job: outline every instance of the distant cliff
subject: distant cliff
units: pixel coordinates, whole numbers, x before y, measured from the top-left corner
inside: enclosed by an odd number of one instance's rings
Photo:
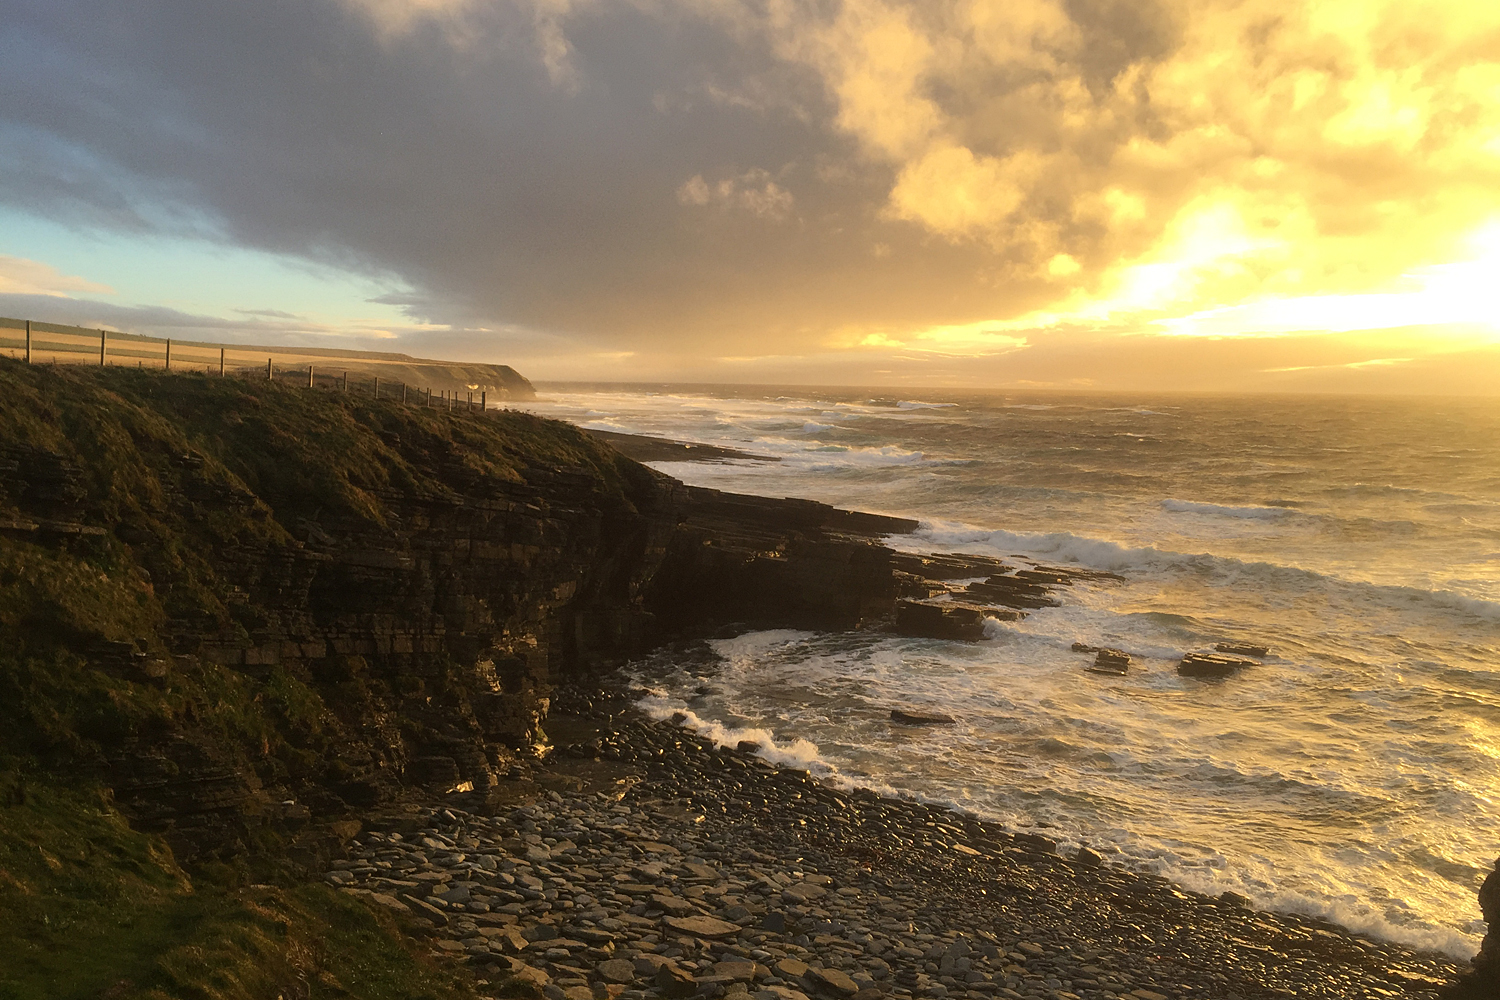
[[[264,380],[0,362],[0,755],[101,781],[136,827],[163,834],[180,857],[231,856],[314,819],[356,814],[410,791],[484,793],[540,741],[554,683],[619,661],[673,636],[700,634],[727,622],[838,628],[889,615],[898,590],[891,553],[871,536],[913,528],[912,522],[838,512],[822,504],[743,497],[690,488],[640,465],[571,426],[515,412],[455,412]]]
[[[399,396],[402,388],[439,394],[456,393],[463,400],[470,391],[478,401],[482,392],[488,404],[535,398],[535,390],[529,381],[508,365],[418,358],[402,353],[323,348],[236,344],[176,339],[108,331],[39,321],[0,317],[0,356],[24,358],[28,349],[36,363],[99,365],[102,359],[106,366],[207,373],[220,371],[253,376],[270,370],[277,379],[305,385],[310,374],[325,384],[336,381],[351,391],[371,394],[378,379],[387,395]]]

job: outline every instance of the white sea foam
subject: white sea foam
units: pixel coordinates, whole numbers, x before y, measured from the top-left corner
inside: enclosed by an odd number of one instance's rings
[[[1061,565],[1074,564],[1093,569],[1124,573],[1195,573],[1218,585],[1257,584],[1268,587],[1304,589],[1333,587],[1375,598],[1388,608],[1410,607],[1415,604],[1452,611],[1490,621],[1500,621],[1500,602],[1440,588],[1366,582],[1294,566],[1202,553],[1180,553],[1149,546],[1127,546],[1119,543],[1065,532],[1028,533],[986,528],[950,522],[924,522],[916,533],[888,537],[885,542],[902,551],[958,551],[997,556],[1018,555]]]
[[[1161,501],[1161,507],[1171,512],[1214,515],[1233,518],[1263,520],[1278,520],[1295,512],[1285,508],[1252,505],[1248,506],[1223,505],[1168,498]]]
[[[1372,934],[1461,956],[1473,950],[1476,911],[1463,867],[1492,860],[1492,812],[1482,793],[1500,783],[1500,762],[1474,749],[1500,740],[1499,587],[1492,574],[1500,531],[1500,423],[1486,410],[1440,428],[1420,411],[1355,403],[1174,401],[1025,397],[952,407],[909,406],[922,400],[790,389],[772,395],[686,390],[569,394],[537,409],[608,429],[710,443],[782,458],[778,463],[672,464],[659,467],[696,484],[926,519],[922,533],[890,540],[905,551],[966,551],[1015,561],[1114,570],[1124,582],[1084,581],[1058,592],[1063,605],[987,624],[985,641],[965,643],[875,635],[754,634],[714,646],[726,659],[715,674],[687,673],[659,685],[657,717],[679,710],[721,742],[759,741],[765,756],[810,769],[832,783],[947,804],[1070,844],[1088,844],[1128,867],[1157,871],[1192,889],[1240,892],[1265,907],[1318,914]],[[1180,679],[1172,658],[1230,637],[1267,641],[1278,655],[1220,685]],[[1074,641],[1125,649],[1134,659],[1126,677],[1086,675],[1087,657],[1070,649]],[[888,723],[895,705],[929,706],[959,719],[953,727],[908,732]],[[1429,441],[1465,442],[1465,448],[1439,455]]]
[[[898,401],[896,405],[898,409],[908,410],[939,409],[956,408],[959,404],[948,402],[942,402],[938,403],[907,400]]]

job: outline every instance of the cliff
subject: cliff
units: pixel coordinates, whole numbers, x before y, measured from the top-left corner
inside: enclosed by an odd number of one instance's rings
[[[699,634],[728,623],[846,628],[889,613],[898,590],[889,552],[869,539],[913,523],[843,512],[815,503],[743,497],[687,488],[636,463],[570,426],[518,413],[455,413],[268,381],[6,363],[0,366],[0,686],[6,753],[45,767],[86,773],[103,784],[136,828],[164,835],[179,859],[236,856],[268,834],[289,835],[311,820],[354,815],[411,792],[487,791],[546,740],[544,721],[553,684],[612,664],[672,636]]]
[[[305,385],[310,367],[325,384],[348,377],[349,390],[370,393],[378,379],[385,392],[399,393],[403,384],[414,390],[430,389],[434,394],[455,393],[463,399],[466,392],[486,393],[489,403],[535,398],[535,390],[527,379],[508,365],[417,358],[403,353],[195,341],[116,332],[30,320],[32,360],[39,364],[99,365],[102,333],[105,358],[109,366],[148,369],[169,367],[178,372],[218,373],[221,363],[226,371],[252,377],[264,374],[269,360],[277,378]],[[0,317],[0,355],[24,359],[27,346],[27,320]]]

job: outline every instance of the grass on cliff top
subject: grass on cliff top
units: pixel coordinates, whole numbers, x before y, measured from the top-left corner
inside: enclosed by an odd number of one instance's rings
[[[38,447],[73,458],[90,473],[89,511],[107,521],[166,508],[166,488],[181,483],[180,457],[192,453],[209,459],[205,478],[230,488],[240,486],[268,501],[290,504],[295,514],[319,512],[383,523],[384,517],[372,491],[395,488],[453,496],[463,487],[483,493],[486,485],[527,482],[561,467],[587,472],[600,492],[622,497],[649,472],[570,425],[515,411],[457,412],[325,389],[307,389],[276,381],[79,366],[35,366],[0,358],[0,445]]]
[[[240,884],[232,872],[182,871],[161,839],[132,831],[97,784],[101,755],[134,734],[182,730],[238,758],[268,783],[282,784],[325,763],[319,743],[327,709],[308,685],[280,671],[260,681],[211,664],[178,664],[154,684],[96,656],[101,641],[169,655],[162,627],[172,618],[232,639],[256,628],[207,554],[240,548],[293,555],[313,521],[355,532],[388,528],[387,490],[439,497],[503,495],[512,484],[548,482],[560,468],[584,474],[570,482],[572,495],[589,490],[607,509],[628,510],[652,474],[569,426],[517,413],[458,414],[271,382],[80,367],[29,366],[0,358],[0,518],[75,520],[105,533],[59,540],[16,532],[0,538],[0,998],[203,998],[429,997],[435,1000],[472,996],[471,989],[404,950],[389,919],[322,885],[275,887]],[[40,452],[56,473],[43,495],[3,471],[9,458],[36,468]]]
[[[0,770],[0,1000],[176,1000],[255,1000],[278,997],[288,1000],[357,997],[373,1000],[471,1000],[474,988],[458,974],[438,968],[404,948],[389,918],[328,887],[314,883],[289,887],[216,884],[207,879],[189,880],[159,839],[132,831],[98,790],[19,783],[16,772]]]

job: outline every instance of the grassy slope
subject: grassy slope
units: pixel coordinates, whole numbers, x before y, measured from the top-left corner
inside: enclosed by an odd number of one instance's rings
[[[61,545],[0,536],[0,997],[161,997],[464,996],[468,988],[423,966],[398,944],[386,919],[321,886],[304,886],[277,864],[274,834],[245,860],[182,871],[162,841],[130,830],[98,783],[98,753],[124,737],[184,724],[236,754],[270,784],[317,770],[332,715],[309,680],[278,670],[262,682],[210,664],[175,670],[156,685],[99,666],[90,652],[102,640],[137,644],[162,657],[169,653],[159,629],[170,618],[233,632],[253,625],[216,574],[210,553],[239,545],[270,551],[294,548],[299,518],[321,517],[380,531],[389,517],[374,491],[385,488],[446,493],[454,482],[479,492],[561,466],[592,471],[596,490],[622,501],[640,470],[571,428],[515,413],[483,420],[324,392],[240,380],[0,363],[0,448],[37,448],[65,457],[84,473],[62,500],[0,495],[0,518],[57,515],[107,529],[104,536]]]

